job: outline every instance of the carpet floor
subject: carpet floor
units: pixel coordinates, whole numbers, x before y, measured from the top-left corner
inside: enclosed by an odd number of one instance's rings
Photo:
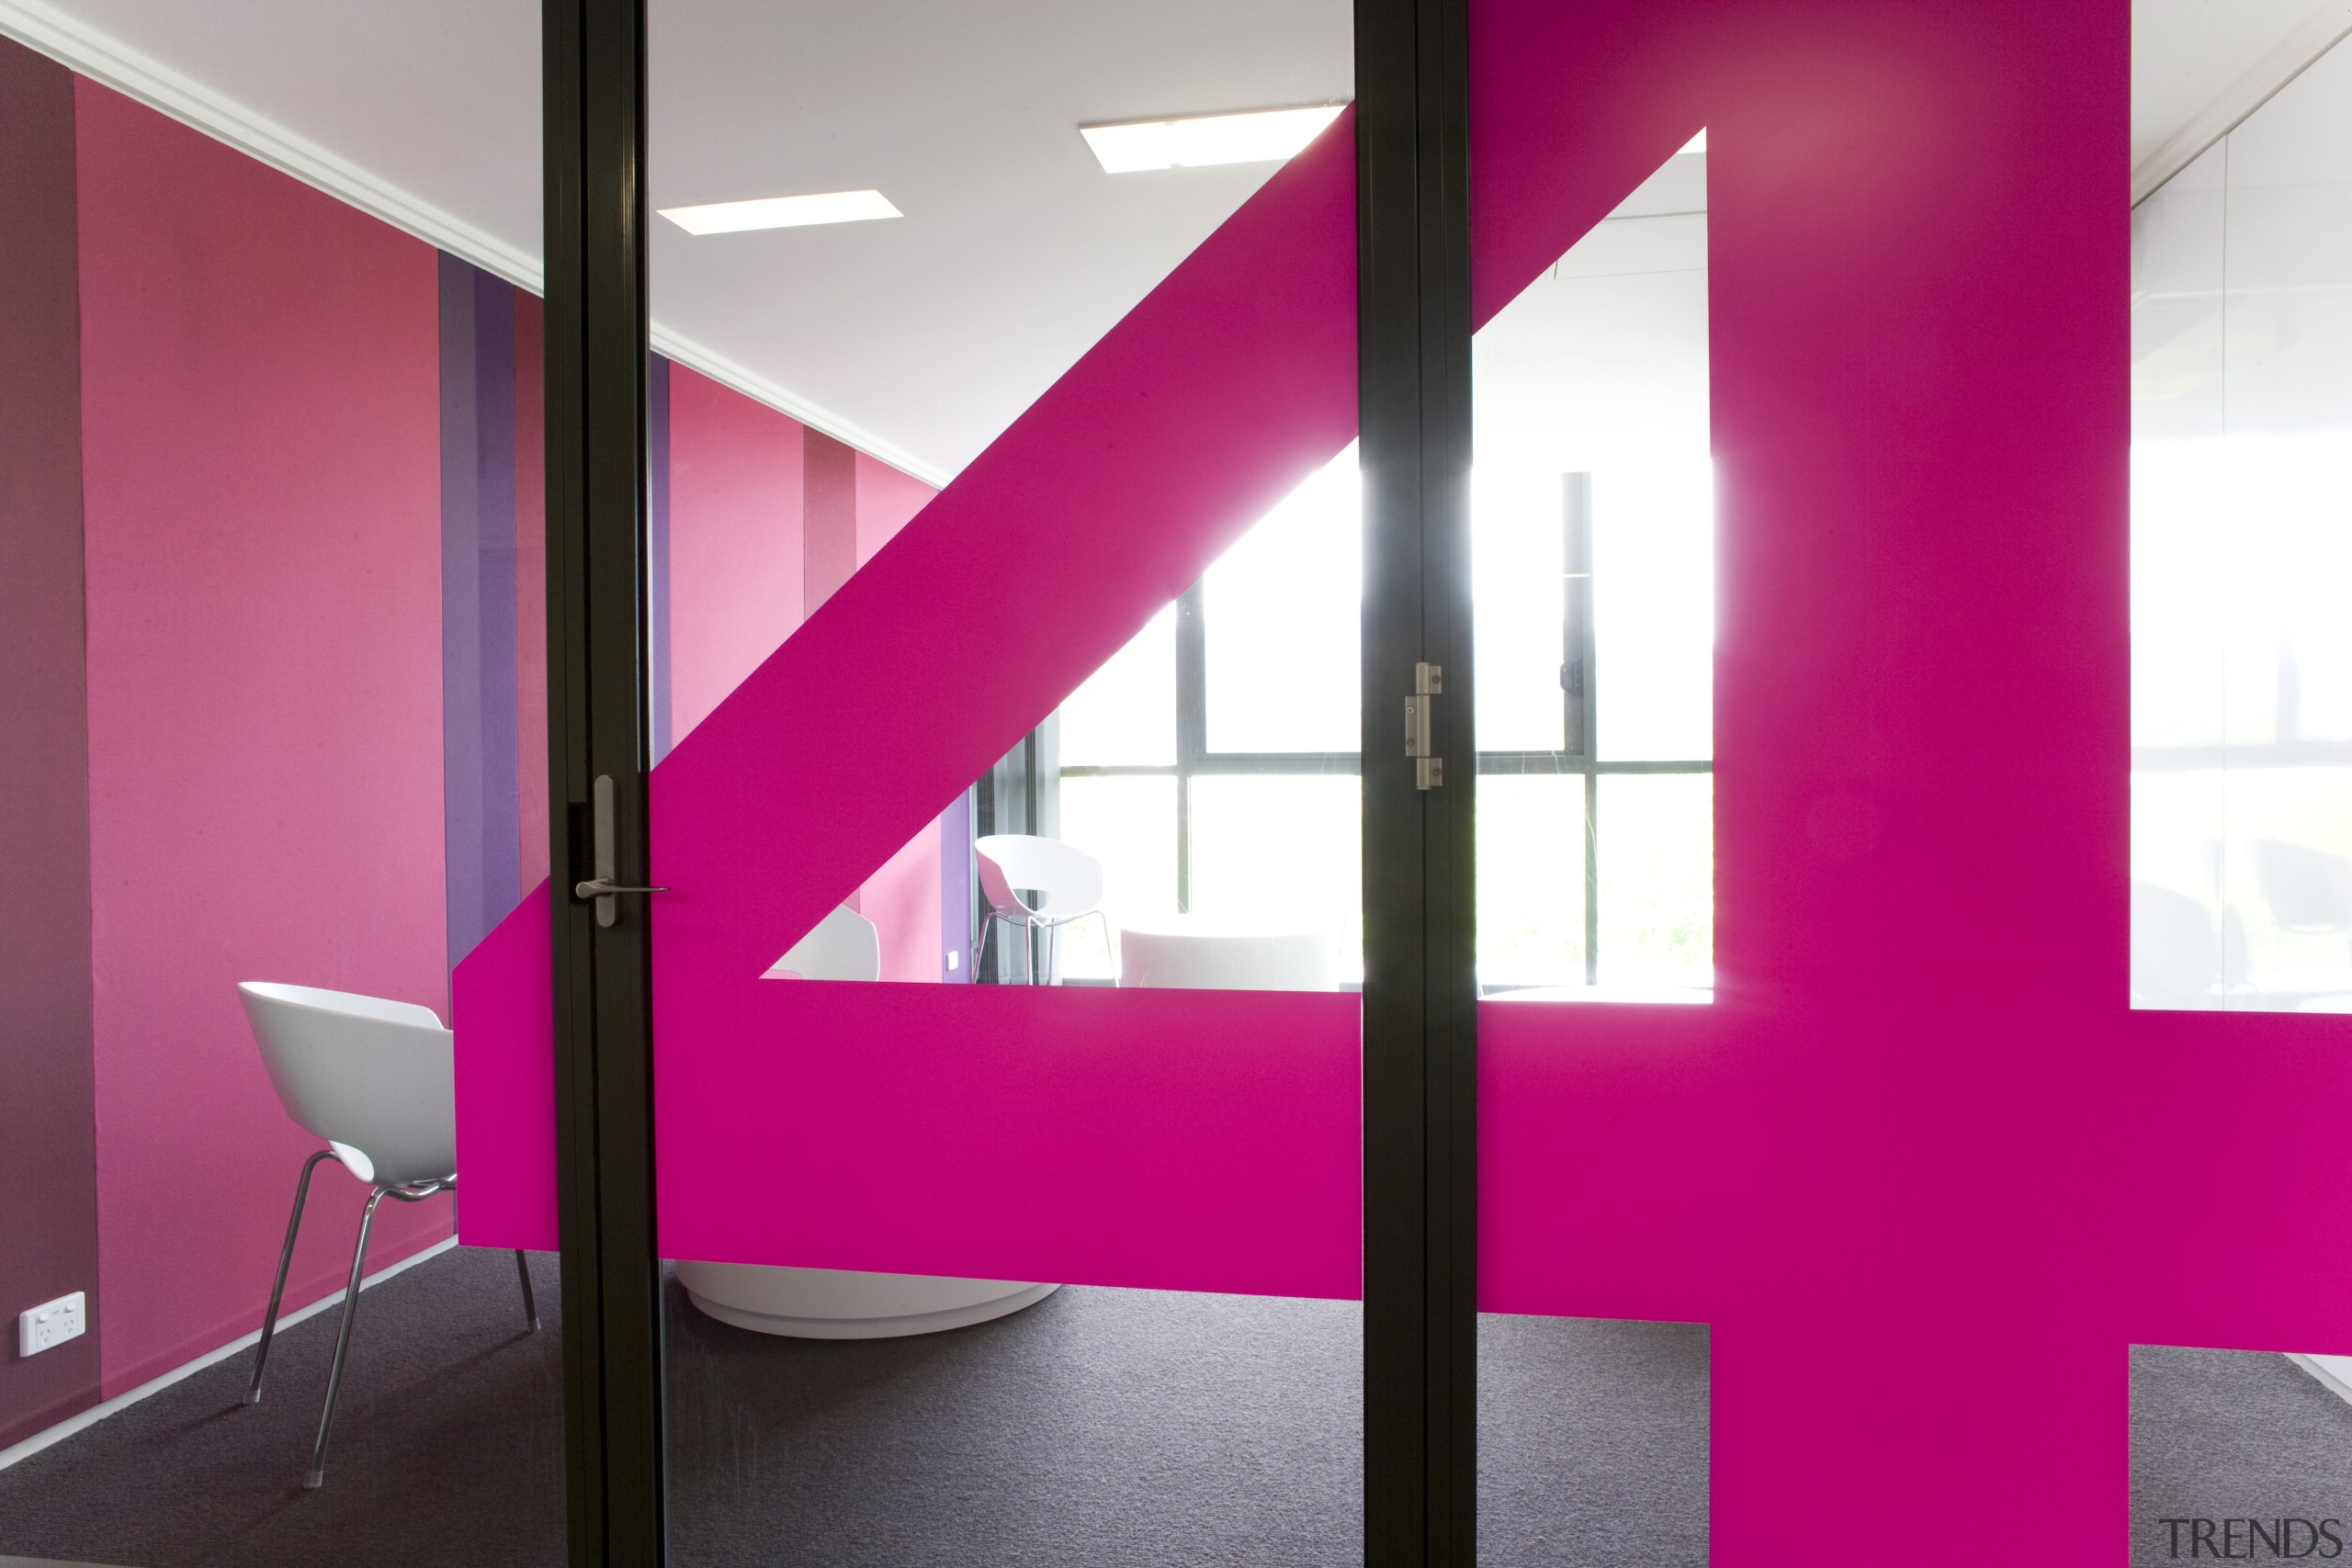
[[[694,1312],[673,1285],[669,1336],[672,1560],[686,1568],[879,1568],[979,1563],[1046,1568],[1349,1565],[1361,1562],[1359,1331],[1353,1304],[1069,1287],[1013,1317],[943,1335],[858,1343],[786,1340],[738,1331]],[[324,1488],[300,1488],[334,1336],[332,1313],[280,1335],[262,1404],[243,1407],[244,1357],[213,1366],[0,1473],[0,1552],[142,1568],[510,1568],[561,1562],[560,1374],[554,1258],[533,1258],[547,1331],[524,1335],[509,1256],[458,1248],[384,1282],[364,1295]],[[1708,1345],[1703,1326],[1491,1317],[1482,1322],[1482,1563],[1698,1568],[1706,1561]]]
[[[896,1568],[935,1563],[1340,1568],[1361,1560],[1357,1309],[1345,1303],[1070,1288],[1012,1317],[948,1334],[858,1344],[787,1340],[744,1333],[695,1313],[673,1286],[669,1331],[673,1559],[684,1568]],[[264,1403],[243,1407],[244,1357],[216,1365],[0,1473],[0,1555],[149,1568],[510,1568],[561,1562],[560,1348],[555,1329],[525,1335],[508,1256],[458,1248],[382,1283],[364,1296],[325,1487],[300,1487],[334,1335],[331,1313],[280,1336]],[[1700,1568],[1707,1555],[1708,1334],[1698,1325],[1494,1317],[1481,1320],[1481,1562],[1499,1568],[1601,1562],[1629,1568]],[[2139,1347],[2131,1357],[2132,1562],[2174,1562],[2163,1517],[2352,1518],[2352,1408],[2277,1355]],[[555,1322],[555,1262],[533,1258],[544,1314]]]
[[[2234,1517],[2271,1522],[2285,1517],[2335,1521],[2339,1539],[2352,1550],[2352,1406],[2280,1355],[2242,1351],[2134,1346],[2131,1353],[2132,1563],[2138,1568],[2197,1560],[2193,1524],[2168,1529],[2163,1519],[2204,1519],[2218,1521]],[[2297,1532],[2295,1552],[2314,1561],[2339,1556]],[[2255,1544],[2240,1527],[2233,1555],[2255,1558]]]

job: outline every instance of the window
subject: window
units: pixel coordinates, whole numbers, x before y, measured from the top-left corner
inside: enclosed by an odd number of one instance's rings
[[[1477,655],[1479,965],[1483,990],[1534,998],[1705,1000],[1713,985],[1713,483],[1708,446],[1704,152],[1679,154],[1476,337],[1477,458],[1472,498]],[[1113,922],[1179,912],[1307,922],[1332,934],[1342,983],[1361,976],[1359,770],[1362,534],[1355,453],[1351,448],[1298,487],[1061,707],[1056,722],[1057,832],[1104,861]],[[1102,983],[1114,976],[1113,955],[1091,923],[1063,937],[1062,976]]]
[[[2138,208],[2132,220],[2132,1000],[2143,1007],[2336,1011],[2352,1010],[2352,50],[2338,47]]]

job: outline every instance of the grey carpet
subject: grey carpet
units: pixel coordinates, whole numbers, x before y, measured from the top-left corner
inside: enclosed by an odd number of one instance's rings
[[[1362,1560],[1357,1310],[1351,1304],[1071,1288],[1013,1317],[945,1335],[859,1344],[781,1340],[707,1320],[673,1290],[670,1338],[673,1560],[685,1568],[898,1568],[933,1563],[1065,1565],[1352,1564]],[[376,1564],[495,1568],[561,1562],[560,1385],[557,1333],[523,1337],[509,1258],[460,1249],[385,1282],[365,1295],[325,1488],[306,1495],[299,1486],[334,1331],[327,1314],[281,1336],[263,1405],[243,1408],[243,1359],[215,1366],[0,1474],[0,1551],[149,1568],[370,1568]],[[1634,1568],[1698,1568],[1706,1559],[1708,1353],[1705,1329],[1689,1325],[1496,1318],[1482,1321],[1482,1562],[1495,1568],[1606,1562]],[[535,1258],[543,1312],[555,1322],[554,1259]]]
[[[2162,1518],[2334,1518],[2348,1551],[2352,1549],[2352,1407],[2282,1356],[2251,1352],[2135,1346],[2131,1353],[2132,1563],[2137,1568],[2212,1558],[2211,1549],[2196,1559],[2192,1527],[2180,1533],[2177,1558]],[[2243,1560],[2256,1549],[2241,1533],[2235,1554]],[[2310,1560],[2336,1556],[2322,1548]]]

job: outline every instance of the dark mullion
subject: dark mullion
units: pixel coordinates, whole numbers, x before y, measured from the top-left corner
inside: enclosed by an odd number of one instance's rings
[[[1312,775],[1354,775],[1362,772],[1360,759],[1353,753],[1222,753],[1201,758],[1187,771],[1195,775],[1237,775],[1271,774]]]
[[[1654,772],[1684,771],[1657,765],[1622,764],[1605,769],[1598,761],[1598,678],[1591,473],[1578,471],[1563,475],[1564,694],[1566,750],[1583,777],[1580,842],[1585,967],[1588,987],[1598,984],[1599,896],[1598,775],[1600,772]]]
[[[1176,888],[1178,911],[1190,912],[1192,878],[1191,787],[1195,765],[1206,750],[1204,586],[1198,579],[1179,596],[1175,642],[1176,725]]]
[[[1062,777],[1169,777],[1177,775],[1259,774],[1325,775],[1360,773],[1362,761],[1356,752],[1334,753],[1210,753],[1186,768],[1174,764],[1070,764],[1058,770]],[[1540,776],[1581,776],[1587,774],[1702,774],[1712,773],[1712,761],[1615,761],[1585,764],[1552,752],[1479,752],[1476,770],[1483,774],[1520,774]]]
[[[1712,760],[1636,760],[1589,762],[1551,752],[1480,752],[1478,763],[1481,773],[1576,776],[1590,774],[1687,774],[1713,773]]]
[[[570,1561],[580,1568],[654,1568],[664,1557],[660,1273],[655,1253],[648,910],[640,898],[622,898],[619,923],[605,929],[565,890],[594,874],[585,819],[593,780],[605,774],[616,782],[617,874],[625,884],[646,881],[649,648],[645,513],[646,313],[644,231],[645,22],[643,0],[545,0],[542,12],[547,253],[547,391],[551,867]]]
[[[1365,984],[1363,1007],[1365,1474],[1366,1562],[1383,1568],[1472,1568],[1476,1559],[1476,998],[1471,829],[1476,779],[1466,502],[1470,441],[1465,0],[1358,0],[1355,8],[1359,242],[1359,400],[1365,514],[1363,707]],[[1422,661],[1442,666],[1444,692],[1433,706],[1435,751],[1450,764],[1442,786],[1421,791],[1402,746],[1402,707]]]
[[[1583,776],[1582,877],[1584,893],[1584,939],[1587,986],[1598,985],[1599,897],[1598,770],[1587,769]]]

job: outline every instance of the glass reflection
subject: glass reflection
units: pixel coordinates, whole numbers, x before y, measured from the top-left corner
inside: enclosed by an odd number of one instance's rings
[[[2352,51],[2337,48],[2141,206],[2133,214],[2132,691],[2132,995],[2136,1006],[2322,1010],[2352,1009],[2352,620],[2341,609],[2352,581]]]
[[[1474,350],[1476,463],[1472,488],[1480,789],[1478,924],[1481,990],[1524,999],[1704,1000],[1712,988],[1713,503],[1710,447],[1704,139],[1676,155],[1478,333]]]

